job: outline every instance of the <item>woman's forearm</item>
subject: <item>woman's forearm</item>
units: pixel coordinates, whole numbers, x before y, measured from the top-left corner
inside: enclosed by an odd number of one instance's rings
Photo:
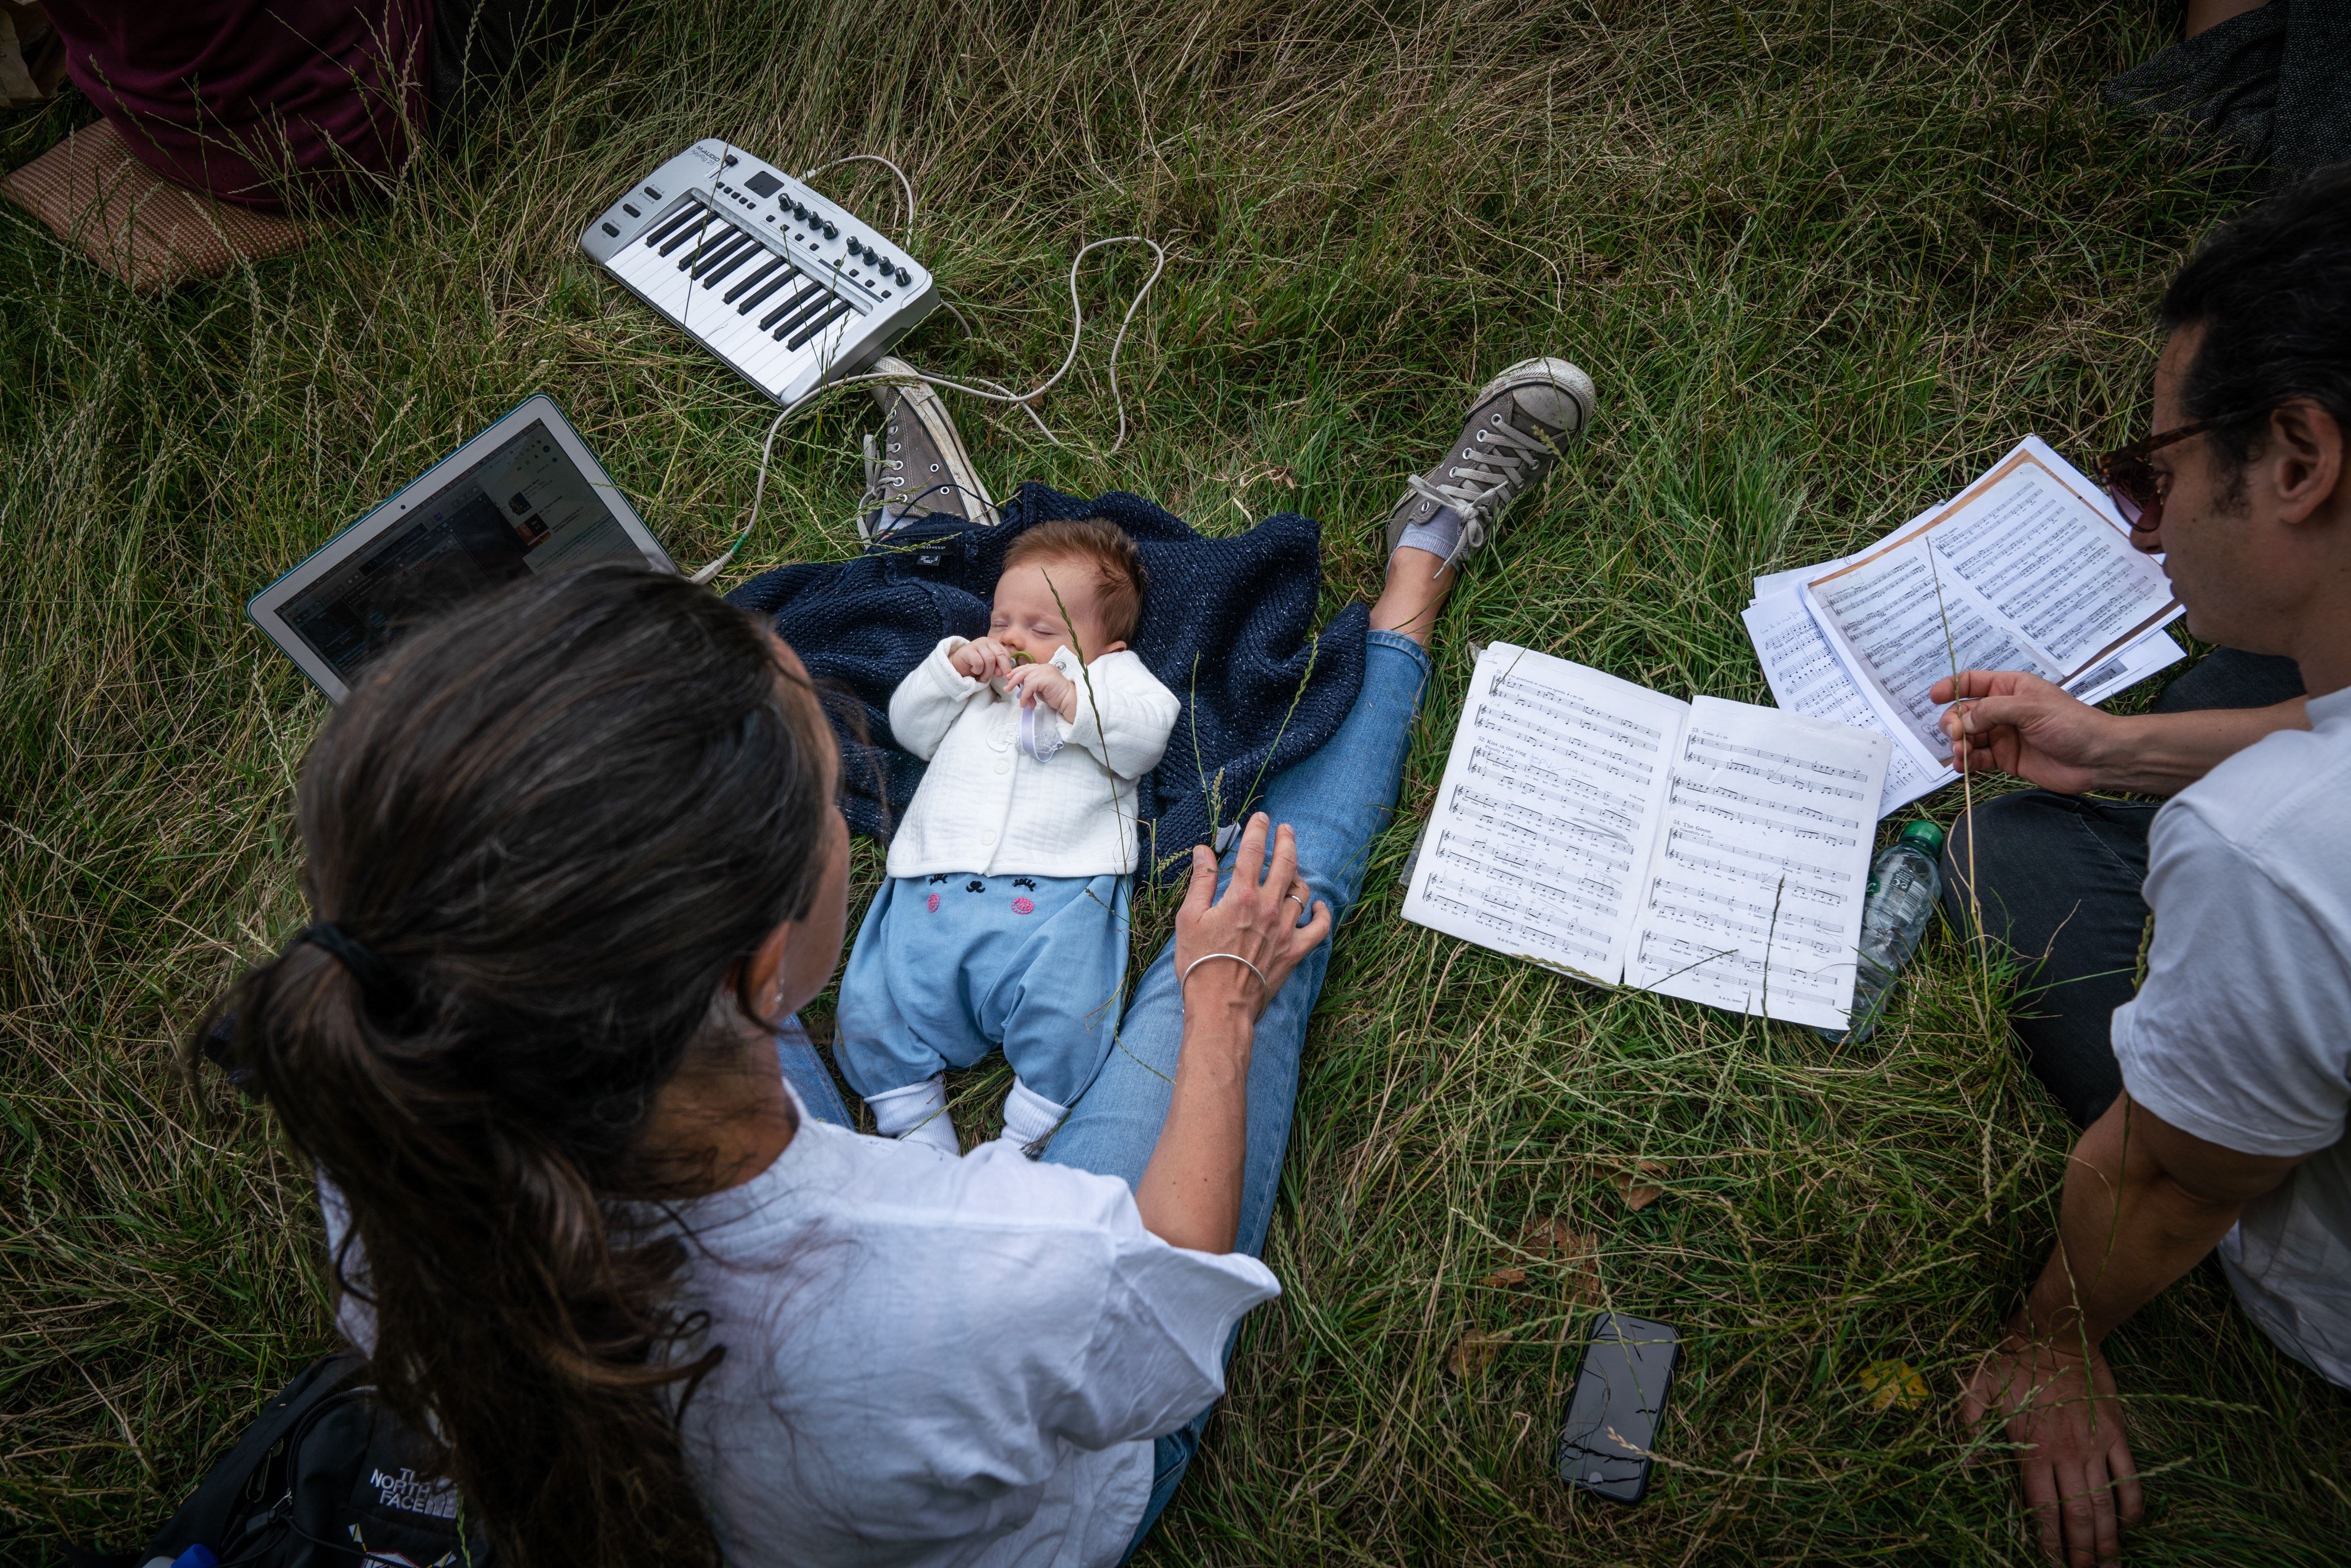
[[[2305,698],[2298,697],[2271,706],[2243,709],[2218,709],[2120,716],[2107,721],[2108,741],[2089,762],[2095,789],[2168,797],[2198,781],[2223,760],[2277,730],[2310,727]]]
[[[1228,1253],[1237,1240],[1247,1145],[1247,1088],[1254,1025],[1251,1009],[1228,977],[1211,971],[1234,965],[1206,967],[1189,988],[1171,1105],[1157,1144],[1135,1194],[1145,1228],[1172,1245],[1207,1252]]]

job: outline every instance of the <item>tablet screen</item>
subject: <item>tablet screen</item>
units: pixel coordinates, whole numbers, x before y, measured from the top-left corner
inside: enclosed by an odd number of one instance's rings
[[[404,631],[476,592],[533,573],[603,559],[642,560],[638,547],[542,423],[535,420],[441,491],[413,506],[406,517],[284,603],[284,622],[348,684],[357,670]]]

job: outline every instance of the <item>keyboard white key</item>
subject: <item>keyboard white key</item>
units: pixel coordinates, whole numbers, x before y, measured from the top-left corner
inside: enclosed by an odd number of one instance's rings
[[[786,407],[799,402],[833,379],[862,369],[929,313],[937,299],[929,274],[861,220],[776,169],[716,140],[697,142],[632,188],[583,234],[582,248],[653,308]]]

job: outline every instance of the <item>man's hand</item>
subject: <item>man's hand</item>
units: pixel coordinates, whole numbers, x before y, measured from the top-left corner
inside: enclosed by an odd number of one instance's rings
[[[1031,664],[1014,670],[1006,677],[1008,694],[1019,699],[1024,706],[1041,702],[1058,713],[1065,722],[1075,723],[1079,693],[1075,683],[1050,664]]]
[[[1016,666],[1008,650],[993,638],[983,637],[967,643],[949,655],[950,663],[956,672],[967,678],[987,682],[1008,675]]]
[[[1940,718],[1941,730],[1952,740],[1952,766],[1961,771],[2005,771],[2059,793],[2079,794],[2095,786],[2095,768],[2107,746],[2112,716],[2076,699],[2044,678],[2023,673],[1970,670],[1938,682],[1928,695],[1933,703],[1954,704]]]
[[[1971,1428],[1990,1416],[2003,1416],[2026,1499],[2038,1524],[2041,1545],[2049,1561],[2071,1568],[2120,1563],[2120,1530],[2136,1526],[2143,1516],[2143,1497],[2127,1442],[2116,1383],[2099,1348],[2074,1336],[2032,1341],[2020,1313],[2000,1347],[1988,1354],[1962,1394],[1961,1416]]]

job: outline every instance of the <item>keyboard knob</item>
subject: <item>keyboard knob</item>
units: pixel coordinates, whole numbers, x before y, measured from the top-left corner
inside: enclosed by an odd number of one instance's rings
[[[898,268],[895,273],[896,280],[902,287],[911,285],[911,275],[905,268]]]
[[[837,238],[839,234],[838,226],[829,222],[822,225],[823,232],[827,239]]]

